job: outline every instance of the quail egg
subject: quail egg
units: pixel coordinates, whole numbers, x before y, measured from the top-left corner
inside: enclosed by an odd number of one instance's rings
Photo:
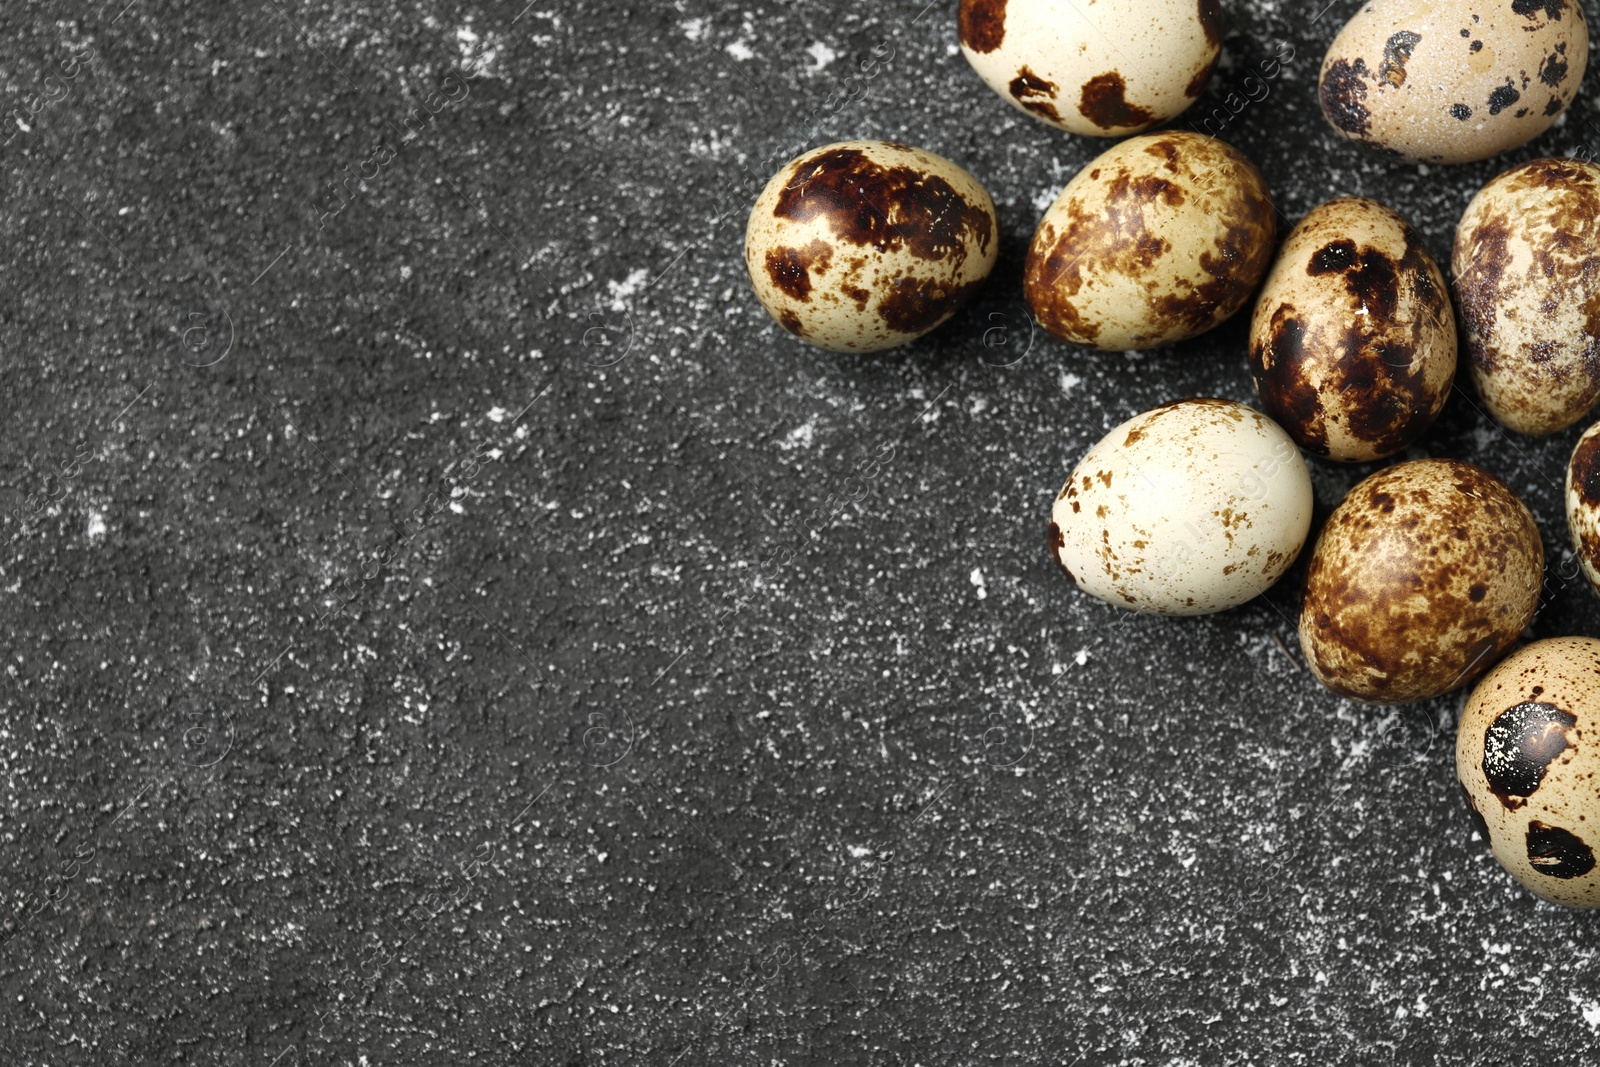
[[[1295,443],[1271,419],[1244,405],[1218,398],[1178,400],[1138,415],[1112,430],[1082,458],[1053,504],[1048,547],[1053,557],[1082,591],[1117,606],[1155,615],[1195,615],[1221,611],[1247,602],[1272,586],[1293,563],[1308,535],[1314,505],[1309,475]]]
[[[1514,653],[1479,682],[1460,715],[1456,744],[1456,774],[1479,831],[1502,866],[1522,885],[1547,901],[1575,908],[1600,908],[1600,870],[1596,870],[1596,849],[1600,849],[1600,641],[1582,636],[1539,640]]]
[[[1218,59],[1222,40],[1221,0],[981,0],[961,0],[958,17],[961,48],[969,63],[991,88],[1014,107],[1053,126],[1086,136],[1113,137],[1139,132],[1179,115],[1203,93]]]
[[[1596,423],[1581,436],[1570,458],[1565,479],[1565,504],[1570,537],[1582,572],[1592,589],[1600,593],[1600,423]]]
[[[1497,176],[1472,199],[1459,223],[1454,244],[1455,289],[1470,376],[1491,415],[1513,431],[1535,435],[1550,434],[1579,422],[1600,400],[1600,259],[1594,252],[1600,240],[1600,166],[1579,160],[1543,158],[1519,165]]]
[[[757,298],[787,331],[819,347],[842,352],[873,352],[905,344],[931,331],[955,313],[984,282],[998,258],[998,224],[992,199],[975,178],[951,161],[921,149],[889,142],[849,141],[814,149],[784,166],[758,196],[745,233],[745,260]]]
[[[1371,199],[1341,198],[1317,206],[1288,235],[1257,302],[1251,328],[1250,361],[1261,406],[1309,452],[1339,461],[1363,462],[1394,454],[1415,441],[1435,420],[1449,396],[1456,370],[1456,329],[1445,280],[1416,233],[1399,214]]]
[[[1587,65],[1589,39],[1579,0],[1375,0],[1362,6],[1334,40],[1321,67],[1320,100],[1325,117],[1345,137],[1362,141],[1414,162],[1460,163],[1485,159],[1527,143],[1550,127],[1575,95]]]
[[[1472,464],[1450,459],[1425,459],[1387,467],[1356,485],[1331,515],[1314,548],[1307,572],[1298,632],[1305,658],[1314,676],[1338,694],[1371,703],[1399,703],[1433,698],[1468,683],[1492,666],[1532,620],[1542,583],[1543,549],[1533,517],[1521,500],[1499,479]]]
[[[1041,220],[1025,263],[1025,294],[1037,320],[1054,335],[1071,343],[1112,351],[1149,348],[1191,338],[1225,321],[1247,303],[1270,264],[1276,236],[1275,214],[1264,179],[1246,157],[1221,141],[1184,130],[1128,138],[1093,160],[1073,178]]]

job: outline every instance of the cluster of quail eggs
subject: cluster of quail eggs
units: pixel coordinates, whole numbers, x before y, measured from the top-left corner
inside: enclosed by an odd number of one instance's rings
[[[1369,462],[1397,455],[1425,434],[1456,384],[1459,355],[1486,412],[1513,433],[1547,435],[1582,421],[1600,400],[1600,166],[1574,159],[1541,158],[1503,172],[1477,193],[1457,225],[1449,282],[1405,218],[1375,199],[1339,197],[1314,208],[1280,242],[1268,185],[1248,157],[1210,135],[1155,128],[1183,112],[1205,89],[1223,43],[1221,0],[960,0],[960,49],[976,73],[1015,108],[1062,131],[1120,140],[1073,176],[1038,224],[1024,264],[1024,295],[1037,322],[1068,344],[1112,352],[1171,345],[1207,332],[1252,305],[1248,359],[1261,409],[1214,398],[1181,399],[1134,416],[1100,439],[1073,470],[1050,510],[1048,551],[1080,591],[1133,612],[1192,616],[1234,608],[1265,592],[1293,566],[1312,534],[1313,494],[1303,451],[1328,462]],[[1359,482],[1336,508],[1309,550],[1298,630],[1307,667],[1333,693],[1377,705],[1427,700],[1476,683],[1458,723],[1457,778],[1498,861],[1536,895],[1566,906],[1600,908],[1600,640],[1577,636],[1534,642],[1509,655],[1537,608],[1545,561],[1533,514],[1502,480],[1469,462],[1438,458],[1396,463]],[[857,140],[815,148],[781,168],[755,202],[744,251],[756,296],[784,330],[823,349],[866,354],[905,344],[940,326],[969,300],[996,264],[1000,225],[981,182],[951,160],[908,145]],[[1487,159],[1539,137],[1573,99],[1588,62],[1588,32],[1578,0],[1370,0],[1338,33],[1321,67],[1317,99],[1338,133],[1397,159],[1439,165]],[[1568,466],[1566,503],[1573,546],[1586,577],[1600,592],[1600,422],[1581,438]]]

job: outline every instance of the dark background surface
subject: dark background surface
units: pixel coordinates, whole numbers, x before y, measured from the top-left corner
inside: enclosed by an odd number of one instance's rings
[[[1137,357],[1090,355],[1028,331],[1019,267],[1033,225],[1066,180],[1104,146],[1047,129],[1000,103],[956,53],[953,3],[658,4],[119,0],[108,5],[8,2],[0,19],[4,107],[48,99],[4,147],[0,612],[2,631],[0,1057],[7,1064],[1333,1063],[1590,1062],[1600,1031],[1597,919],[1539,903],[1510,883],[1472,832],[1452,776],[1454,698],[1384,711],[1322,692],[1303,668],[1292,625],[1299,568],[1263,601],[1184,622],[1125,616],[1072,590],[1043,552],[1047,508],[1073,462],[1110,426],[1155,403],[1199,393],[1251,400],[1243,316],[1194,344]],[[749,292],[739,252],[745,212],[777,160],[857,135],[910,141],[957,160],[993,191],[1006,245],[980,303],[923,343],[878,358],[807,349],[773,325]],[[1315,111],[1315,70],[1353,4],[1234,3],[1209,110],[1288,44],[1296,56],[1221,133],[1261,164],[1287,223],[1334,194],[1377,195],[1411,217],[1443,263],[1458,214],[1481,183],[1513,162],[1583,147],[1595,76],[1559,130],[1500,160],[1451,169],[1390,165],[1339,140]],[[1527,498],[1545,534],[1549,589],[1532,634],[1600,633],[1600,609],[1567,553],[1559,480],[1579,427],[1545,441],[1507,437],[1460,395],[1410,456],[1454,455],[1487,465]],[[1312,463],[1321,517],[1366,470]]]

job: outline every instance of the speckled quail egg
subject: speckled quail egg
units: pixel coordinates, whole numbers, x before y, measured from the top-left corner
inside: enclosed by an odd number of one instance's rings
[[[1493,665],[1532,620],[1542,583],[1543,549],[1531,512],[1505,484],[1483,469],[1457,460],[1429,459],[1396,464],[1357,483],[1330,517],[1315,546],[1306,575],[1298,635],[1312,675],[1341,695],[1372,703],[1398,703],[1433,698],[1468,683]]]
[[[1581,570],[1593,590],[1600,593],[1600,422],[1589,428],[1579,439],[1570,458],[1565,481],[1565,504],[1570,536]]]
[[[1569,907],[1600,908],[1600,870],[1596,870],[1596,849],[1600,849],[1600,641],[1582,636],[1539,640],[1515,652],[1485,677],[1467,700],[1459,721],[1456,745],[1456,773],[1479,830],[1500,864],[1521,884],[1543,899]]]
[[[971,297],[992,270],[998,254],[998,224],[991,196],[969,173],[949,160],[917,148],[888,142],[848,141],[812,150],[781,168],[758,197],[746,228],[745,258],[755,292],[767,311],[789,332],[819,347],[842,352],[874,352],[911,342],[943,323]]]
[[[1052,125],[1081,135],[1111,137],[1139,132],[1179,115],[1204,91],[1219,57],[1222,35],[1221,0],[962,0],[958,14],[961,48],[972,67],[994,91],[1018,109]]]
[[[1139,612],[1166,615],[1197,615],[1225,610],[1247,602],[1272,586],[1296,559],[1308,535],[1314,501],[1308,471],[1294,442],[1270,419],[1249,407],[1227,400],[1200,398],[1176,401],[1138,415],[1112,430],[1079,462],[1053,506],[1049,532],[1050,553],[1080,589],[1104,601]]]
[[[1576,93],[1588,62],[1588,34],[1579,0],[1375,0],[1362,6],[1333,41],[1322,66],[1319,97],[1326,118],[1340,133],[1415,162],[1459,163],[1482,160],[1526,143],[1548,129]]]
[[[1167,131],[1128,139],[1095,158],[1072,179],[1042,219],[1033,239],[1025,266],[1025,293],[1035,316],[1053,335],[1073,343],[1110,351],[1150,348],[1190,338],[1213,328],[1243,308],[1270,265],[1276,234],[1275,212],[1264,180],[1247,158],[1220,140],[1185,131]]]
[[[1503,172],[1482,189],[1469,204],[1457,228],[1453,255],[1454,283],[1469,375],[1491,414],[1509,429],[1528,434],[1549,434],[1577,423],[1600,401],[1600,260],[1595,251],[1600,241],[1600,167],[1577,159],[1537,159]]]
[[[1334,460],[1363,462],[1394,454],[1414,442],[1435,420],[1449,396],[1456,370],[1456,329],[1445,280],[1413,229],[1394,211],[1371,199],[1341,198],[1317,206],[1288,235],[1257,302],[1251,328],[1250,361],[1261,406],[1308,451]]]

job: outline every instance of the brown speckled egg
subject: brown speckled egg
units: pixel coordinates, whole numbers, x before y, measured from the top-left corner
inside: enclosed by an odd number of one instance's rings
[[[1459,688],[1490,668],[1533,618],[1542,582],[1543,550],[1531,512],[1504,483],[1479,467],[1455,460],[1429,459],[1398,464],[1374,474],[1355,486],[1333,513],[1317,541],[1307,573],[1298,635],[1312,674],[1340,695],[1374,703],[1399,703],[1431,698]]]
[[[1394,454],[1414,442],[1435,420],[1449,396],[1456,370],[1456,329],[1445,280],[1414,231],[1399,214],[1371,199],[1343,198],[1316,206],[1287,237],[1256,304],[1251,331],[1249,360],[1263,408],[1309,452],[1338,461],[1363,462]]]
[[[1600,593],[1600,423],[1596,423],[1581,436],[1570,458],[1565,481],[1565,501],[1569,532],[1580,567],[1591,588]]]
[[[1456,745],[1456,773],[1480,834],[1486,839],[1499,863],[1520,883],[1541,898],[1560,905],[1581,908],[1600,908],[1600,872],[1596,866],[1596,850],[1600,848],[1600,641],[1582,636],[1538,640],[1508,657],[1476,686],[1460,716]]]
[[[1069,183],[1045,215],[1034,236],[1025,265],[1025,292],[1035,316],[1053,335],[1073,343],[1110,351],[1150,348],[1191,338],[1221,323],[1245,306],[1270,264],[1276,235],[1275,214],[1264,179],[1246,157],[1220,140],[1185,131],[1170,131],[1127,139],[1090,162]]]
[[[1194,615],[1220,611],[1245,603],[1274,585],[1298,555],[1309,532],[1314,500],[1310,480],[1300,452],[1283,430],[1261,413],[1232,401],[1200,397],[1173,402],[1147,411],[1113,429],[1080,460],[1052,508],[1048,545],[1054,559],[1084,592],[1119,607],[1151,614]]]
[[[1510,430],[1537,435],[1553,433],[1579,422],[1600,400],[1600,234],[1600,167],[1576,159],[1534,159],[1499,175],[1475,195],[1458,224],[1453,252],[1454,281],[1468,372],[1490,413]]]
[[[962,0],[959,11],[960,47],[973,68],[993,90],[1019,110],[1051,125],[1087,136],[1114,137],[1141,131],[1181,114],[1204,91],[1220,53],[1222,38],[1221,0]]]
[[[772,317],[791,333],[819,347],[842,352],[877,352],[909,342],[941,325],[969,299],[991,272],[998,255],[998,225],[992,199],[983,187],[961,167],[933,153],[891,142],[849,141],[818,148],[785,165],[767,184],[751,212],[746,232],[745,259],[756,295]]]
[[[1589,39],[1579,0],[1375,0],[1362,6],[1335,38],[1323,62],[1319,96],[1325,117],[1342,134],[1413,162],[1459,163],[1485,159],[1524,144],[1548,129],[1575,95],[1587,66]]]

